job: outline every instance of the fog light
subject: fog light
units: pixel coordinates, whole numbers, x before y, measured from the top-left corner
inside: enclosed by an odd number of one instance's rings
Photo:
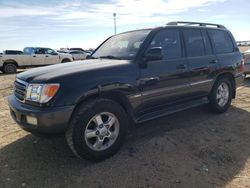
[[[35,117],[30,116],[26,116],[26,119],[27,123],[33,125],[37,125],[37,118]]]

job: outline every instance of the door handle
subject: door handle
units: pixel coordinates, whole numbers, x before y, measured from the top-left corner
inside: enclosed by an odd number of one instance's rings
[[[48,57],[48,55],[44,56],[47,57]]]
[[[157,83],[160,79],[159,77],[151,77],[149,78],[144,78],[140,79],[140,84],[143,85],[152,85]]]
[[[33,57],[36,57],[34,54]]]
[[[219,62],[216,60],[212,60],[208,63],[213,64],[215,64]]]
[[[181,65],[177,65],[176,68],[179,69],[186,69],[188,67],[184,64],[179,64]]]

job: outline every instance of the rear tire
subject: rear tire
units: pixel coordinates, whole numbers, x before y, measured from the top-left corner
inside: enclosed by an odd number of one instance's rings
[[[17,66],[13,63],[7,63],[5,64],[4,64],[3,68],[3,72],[7,74],[17,73],[16,72]]]
[[[209,97],[210,105],[211,110],[216,113],[223,113],[226,111],[227,111],[231,104],[233,91],[232,88],[232,84],[228,77],[221,77],[223,78],[219,78],[215,83],[211,93]]]
[[[92,161],[96,161],[103,160],[115,154],[123,144],[127,132],[128,124],[128,120],[127,115],[124,110],[119,104],[114,101],[107,99],[96,99],[91,101],[84,103],[78,107],[76,111],[73,115],[69,126],[70,126],[66,133],[66,139],[69,146],[75,155],[82,158]]]

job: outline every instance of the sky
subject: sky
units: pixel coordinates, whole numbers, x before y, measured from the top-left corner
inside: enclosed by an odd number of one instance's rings
[[[62,0],[0,0],[0,51],[8,49],[22,50],[25,46],[35,46],[48,47],[56,49],[70,47],[95,48],[108,37],[114,34],[114,26],[113,13],[116,13],[117,33],[137,29],[162,26],[171,21],[191,21],[216,23],[225,25],[233,34],[236,40],[250,40],[250,0],[155,0]]]

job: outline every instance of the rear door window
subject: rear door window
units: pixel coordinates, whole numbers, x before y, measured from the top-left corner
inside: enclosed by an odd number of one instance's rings
[[[197,29],[184,29],[183,32],[184,39],[185,43],[187,56],[190,57],[204,56],[205,55],[205,51],[204,42],[201,33],[201,31]]]
[[[215,50],[215,51],[217,54],[230,53],[234,51],[234,48],[233,43],[230,36],[229,35],[226,31],[214,30],[208,30],[209,35],[214,46]]]

